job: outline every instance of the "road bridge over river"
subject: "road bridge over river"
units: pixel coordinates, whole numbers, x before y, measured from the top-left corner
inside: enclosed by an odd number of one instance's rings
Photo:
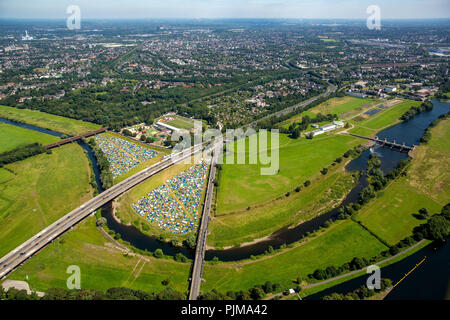
[[[32,256],[38,252],[58,237],[73,227],[81,221],[109,202],[115,199],[124,193],[145,180],[177,163],[179,163],[197,153],[203,150],[206,144],[202,144],[197,146],[169,156],[158,163],[148,168],[117,184],[75,209],[52,224],[28,240],[0,259],[0,280],[5,277]]]

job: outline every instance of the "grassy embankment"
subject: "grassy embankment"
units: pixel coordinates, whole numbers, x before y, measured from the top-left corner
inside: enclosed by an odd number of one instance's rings
[[[421,208],[426,208],[433,214],[438,213],[450,198],[450,147],[448,143],[450,136],[450,120],[445,120],[431,130],[432,138],[428,144],[419,146],[414,152],[414,158],[409,168],[407,177],[401,177],[384,190],[382,194],[359,213],[357,218],[366,227],[392,246],[411,234],[414,227],[425,222],[412,216]],[[365,274],[364,271],[357,274],[306,290],[302,291],[302,296],[310,295],[330,287]],[[401,256],[381,265],[383,267],[390,265],[416,252],[431,242],[426,240],[423,244]]]
[[[408,100],[403,100],[402,102],[371,116],[366,118],[362,116],[358,116],[352,119],[350,123],[356,127],[348,132],[361,135],[369,136],[373,135],[382,130],[386,128],[394,125],[401,122],[400,117],[408,110],[413,106],[418,106],[421,102]]]
[[[54,150],[51,154],[41,154],[22,161],[7,165],[0,172],[0,256],[4,255],[38,232],[92,197],[92,189],[89,183],[91,171],[88,160],[80,146],[75,144],[70,144]]]
[[[76,135],[101,128],[101,126],[96,124],[50,114],[34,110],[24,109],[19,109],[12,107],[4,106],[0,105],[0,117],[6,118],[8,119],[26,123],[40,127],[71,135]]]
[[[0,123],[0,139],[1,143],[0,148],[0,153],[12,150],[16,148],[25,146],[34,143],[39,143],[43,145],[49,144],[60,140],[59,138],[50,135],[27,129],[3,123]]]
[[[256,260],[251,260],[227,263],[220,263],[215,265],[207,264],[204,268],[203,276],[206,280],[202,286],[202,291],[208,291],[214,288],[221,292],[232,290],[248,289],[258,284],[263,284],[267,281],[274,283],[279,283],[283,286],[289,286],[298,277],[306,278],[311,273],[320,268],[325,268],[331,265],[338,266],[350,261],[355,257],[371,257],[388,248],[352,220],[340,221],[312,238],[298,243],[292,248],[285,249],[279,253]]]
[[[180,263],[171,260],[137,256],[126,254],[114,247],[95,226],[95,219],[91,217],[50,245],[9,276],[9,279],[20,280],[27,280],[32,290],[43,291],[52,287],[65,288],[68,275],[65,270],[71,265],[79,265],[81,272],[81,288],[88,289],[106,290],[112,287],[121,286],[153,292],[162,290],[164,286],[160,283],[166,279],[170,280],[169,287],[182,292],[187,291],[190,264]]]
[[[390,244],[394,244],[411,234],[412,228],[424,222],[412,216],[422,208],[427,208],[430,213],[438,213],[441,209],[450,199],[450,146],[448,142],[450,138],[450,120],[445,120],[431,130],[432,138],[428,144],[417,147],[414,152],[414,158],[410,166],[406,177],[401,177],[385,189],[382,194],[358,215],[358,219],[369,229]]]

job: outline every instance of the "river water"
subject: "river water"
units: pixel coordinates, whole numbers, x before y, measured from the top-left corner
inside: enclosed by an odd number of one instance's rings
[[[398,282],[411,270],[425,258],[424,262],[419,265],[416,269],[396,286],[387,296],[384,300],[437,300],[450,299],[450,240],[443,243],[434,243],[400,261],[381,269],[381,278],[390,278],[394,285]],[[306,297],[305,300],[320,300],[325,296],[334,293],[346,294],[366,284],[367,279],[369,275],[365,275],[353,279],[310,296]]]
[[[304,237],[306,233],[315,231],[329,219],[336,219],[340,206],[311,220],[291,228],[286,227],[274,233],[266,240],[248,246],[236,247],[224,250],[206,250],[206,260],[210,260],[216,256],[222,261],[236,261],[249,258],[253,255],[263,254],[271,246],[276,249],[285,244],[290,244],[298,241]],[[395,140],[400,143],[404,142],[408,145],[418,145],[422,135],[431,122],[450,110],[450,102],[433,101],[434,106],[433,110],[419,114],[409,121],[400,123],[377,134],[380,139],[386,138],[390,141]],[[193,258],[193,251],[180,247],[174,247],[168,243],[161,241],[156,237],[145,235],[133,225],[129,226],[121,224],[113,218],[111,204],[102,209],[102,215],[107,218],[107,224],[110,229],[121,235],[121,238],[137,248],[153,252],[159,248],[167,255],[174,255],[179,252],[188,257]],[[407,154],[379,146],[375,146],[364,151],[361,156],[349,163],[346,168],[349,171],[363,171],[367,166],[367,161],[371,153],[375,153],[381,160],[381,168],[385,174],[395,168],[400,161],[407,158]],[[357,201],[359,192],[368,184],[363,175],[356,185],[345,198],[341,206]],[[0,118],[0,122],[4,122],[55,136],[62,137],[62,133]],[[85,149],[93,165],[99,192],[103,191],[99,177],[99,169],[91,148],[87,144],[79,143]],[[441,254],[428,257],[427,264],[432,265],[432,260],[440,261]],[[388,297],[396,297],[396,291],[401,292],[401,285],[395,289]],[[423,249],[411,257],[422,256],[427,249]],[[401,263],[400,262],[383,269],[390,270]],[[438,252],[446,250],[448,258],[448,243]],[[397,267],[403,271],[404,267]],[[402,261],[411,261],[406,259]]]

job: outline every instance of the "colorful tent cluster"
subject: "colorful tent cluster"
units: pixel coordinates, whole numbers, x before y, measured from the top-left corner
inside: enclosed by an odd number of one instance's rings
[[[156,189],[152,190],[148,195],[140,199],[137,203],[131,206],[137,213],[148,221],[157,224],[162,230],[172,232],[176,234],[185,234],[196,229],[198,225],[198,210],[205,181],[208,166],[205,162],[194,166],[174,177]]]
[[[174,193],[177,197],[183,204],[190,214],[196,219],[197,217],[197,208],[201,200],[202,188],[204,184],[208,166],[205,162],[201,164],[198,164],[179,175],[178,175],[167,181],[168,186],[172,189]]]
[[[120,138],[102,135],[98,135],[93,138],[106,156],[110,165],[113,177],[115,178],[125,173],[139,165],[140,163],[151,159],[157,155],[157,152],[148,148],[132,143]]]

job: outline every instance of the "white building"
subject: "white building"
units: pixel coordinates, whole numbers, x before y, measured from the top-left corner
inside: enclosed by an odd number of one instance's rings
[[[156,125],[163,128],[168,129],[171,131],[180,131],[180,129],[174,127],[162,122],[157,122]]]
[[[34,38],[28,35],[27,29],[26,31],[26,35],[24,36],[22,36],[22,41],[29,41],[34,40]]]
[[[344,122],[339,120],[335,120],[334,122],[333,120],[333,124],[337,126],[335,127],[343,127],[345,126]]]
[[[338,127],[334,124],[328,124],[323,126],[319,129],[325,132],[333,130],[337,128]]]
[[[314,137],[321,134],[322,134],[326,132],[320,129],[312,131],[309,134],[310,137]]]
[[[397,88],[392,86],[386,86],[385,88],[384,86],[384,91],[387,92],[396,92],[397,90]]]

